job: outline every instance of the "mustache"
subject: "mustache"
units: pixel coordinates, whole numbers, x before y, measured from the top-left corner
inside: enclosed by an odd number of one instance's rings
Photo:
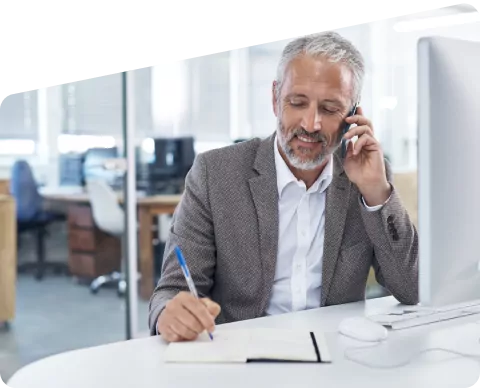
[[[291,132],[289,137],[289,141],[295,137],[296,136],[300,136],[305,137],[314,141],[321,142],[326,144],[328,143],[328,139],[323,132],[315,132],[313,133],[309,132],[302,128],[297,128]]]

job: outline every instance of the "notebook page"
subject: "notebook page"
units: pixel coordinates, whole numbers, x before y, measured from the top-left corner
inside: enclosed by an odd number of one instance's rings
[[[165,353],[165,362],[190,363],[245,363],[247,360],[248,341],[249,335],[248,331],[238,330],[217,330],[213,335],[214,338],[212,342],[206,333],[199,336],[198,340],[173,343],[169,344]]]
[[[303,330],[264,329],[254,329],[250,333],[248,352],[248,359],[262,359],[277,360],[300,361],[304,362],[309,361],[317,362],[318,360],[314,345],[309,331]]]

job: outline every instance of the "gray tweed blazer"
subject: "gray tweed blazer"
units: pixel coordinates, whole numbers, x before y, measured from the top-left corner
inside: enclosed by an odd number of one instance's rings
[[[186,179],[185,191],[175,212],[165,250],[161,277],[150,300],[149,323],[152,336],[156,333],[156,320],[167,302],[179,292],[188,289],[173,248],[178,244],[182,249],[198,291],[202,297],[208,297],[220,304],[222,310],[217,319],[217,324],[254,318],[264,316],[269,300],[275,273],[278,235],[278,197],[273,147],[274,133],[266,139],[255,139],[199,154]],[[359,191],[349,180],[344,171],[338,154],[334,154],[334,177],[327,191],[321,306],[327,306],[363,300],[369,268],[374,267],[377,281],[382,285],[402,304],[418,304],[418,235],[394,187],[391,198],[381,210],[369,213],[363,205]],[[390,167],[386,161],[387,179],[393,185]]]

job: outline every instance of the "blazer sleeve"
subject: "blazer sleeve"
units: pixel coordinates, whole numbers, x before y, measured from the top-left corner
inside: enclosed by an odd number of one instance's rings
[[[181,248],[200,297],[208,297],[213,283],[216,260],[216,254],[213,223],[211,213],[207,183],[208,179],[207,165],[204,154],[198,154],[191,169],[187,175],[185,182],[185,188],[181,200],[174,213],[164,251],[161,277],[150,299],[149,308],[149,324],[151,336],[157,334],[157,321],[167,302],[181,291],[189,290],[175,254],[174,249],[177,244]]]
[[[418,303],[418,236],[417,231],[400,199],[399,195],[394,186],[391,168],[387,160],[385,161],[387,180],[392,186],[392,193],[386,204],[378,211],[368,211],[359,198],[361,205],[361,214],[368,234],[374,248],[373,266],[378,283],[385,287],[401,304],[412,305]]]

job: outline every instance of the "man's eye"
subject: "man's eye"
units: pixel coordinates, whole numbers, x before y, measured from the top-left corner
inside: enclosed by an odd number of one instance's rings
[[[295,107],[302,107],[306,105],[306,103],[305,102],[297,101],[291,101],[290,104]]]
[[[329,114],[333,114],[337,113],[337,110],[335,109],[324,108],[324,111]]]

